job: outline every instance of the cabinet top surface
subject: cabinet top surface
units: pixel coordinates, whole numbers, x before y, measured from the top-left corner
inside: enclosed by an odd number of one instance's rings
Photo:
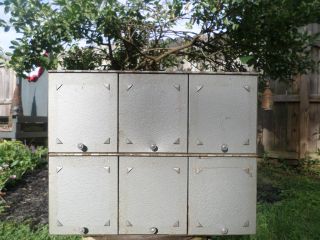
[[[246,75],[257,76],[260,74],[257,72],[200,72],[180,71],[128,71],[102,70],[49,70],[48,72],[52,74],[53,73],[110,73],[131,74],[181,74],[202,75]]]

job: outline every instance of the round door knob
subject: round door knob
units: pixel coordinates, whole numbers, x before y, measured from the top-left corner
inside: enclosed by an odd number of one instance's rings
[[[157,152],[158,150],[158,146],[154,144],[153,143],[150,147],[150,148],[153,152]]]
[[[84,152],[85,152],[89,149],[82,143],[78,143],[77,145],[78,149]]]
[[[81,227],[83,228],[80,228],[80,233],[83,234],[88,234],[89,233],[89,229],[85,227]]]
[[[221,151],[225,153],[228,152],[228,145],[226,144],[222,144],[221,147]]]
[[[157,234],[158,233],[158,229],[155,227],[151,227],[150,229],[150,233],[155,234]]]
[[[221,229],[221,233],[224,235],[226,235],[228,232],[228,228],[225,227]]]

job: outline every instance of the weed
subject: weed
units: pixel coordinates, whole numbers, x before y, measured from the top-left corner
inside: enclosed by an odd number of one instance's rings
[[[318,158],[313,158],[312,156],[308,155],[303,159],[299,160],[299,162],[298,169],[300,173],[310,175],[314,175],[319,177],[320,175],[320,159]]]
[[[43,156],[45,156],[47,150],[42,147],[38,148],[34,153],[27,147],[18,141],[5,141],[0,142],[0,191],[2,191],[6,184],[10,182],[14,182],[22,177],[22,176],[26,171],[34,169],[37,165],[41,164],[41,160]]]

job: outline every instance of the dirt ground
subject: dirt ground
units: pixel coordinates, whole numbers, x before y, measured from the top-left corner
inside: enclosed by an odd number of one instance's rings
[[[40,168],[26,174],[23,179],[11,187],[8,187],[6,194],[4,198],[7,205],[4,212],[0,214],[0,221],[4,221],[8,220],[17,222],[26,221],[30,222],[33,225],[44,224],[48,224],[48,170],[46,165]],[[280,197],[281,190],[271,185],[264,183],[258,182],[258,191],[257,198],[258,202],[267,202],[272,203],[281,200]]]
[[[29,221],[33,225],[44,224],[48,224],[48,170],[46,165],[40,168],[26,174],[23,179],[18,182],[13,186],[9,186],[6,193],[4,197],[6,204],[5,211],[2,213],[0,213],[0,221],[5,221],[5,220],[18,222],[25,221]]]

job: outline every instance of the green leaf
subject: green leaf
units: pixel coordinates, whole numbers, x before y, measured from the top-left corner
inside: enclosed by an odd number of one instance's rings
[[[17,42],[18,41],[12,40],[11,43],[12,45],[16,45],[16,46],[20,44]]]
[[[10,6],[5,6],[4,10],[5,14],[9,13],[10,9]]]
[[[0,19],[0,26],[5,26],[6,25],[6,21],[5,21],[2,19]]]
[[[19,162],[19,160],[16,160],[11,163],[11,167],[12,167],[16,166]]]
[[[245,64],[249,64],[247,63],[255,58],[252,56],[241,56],[240,59],[241,63]]]
[[[239,28],[239,24],[233,23],[232,26],[232,30],[237,30]]]

